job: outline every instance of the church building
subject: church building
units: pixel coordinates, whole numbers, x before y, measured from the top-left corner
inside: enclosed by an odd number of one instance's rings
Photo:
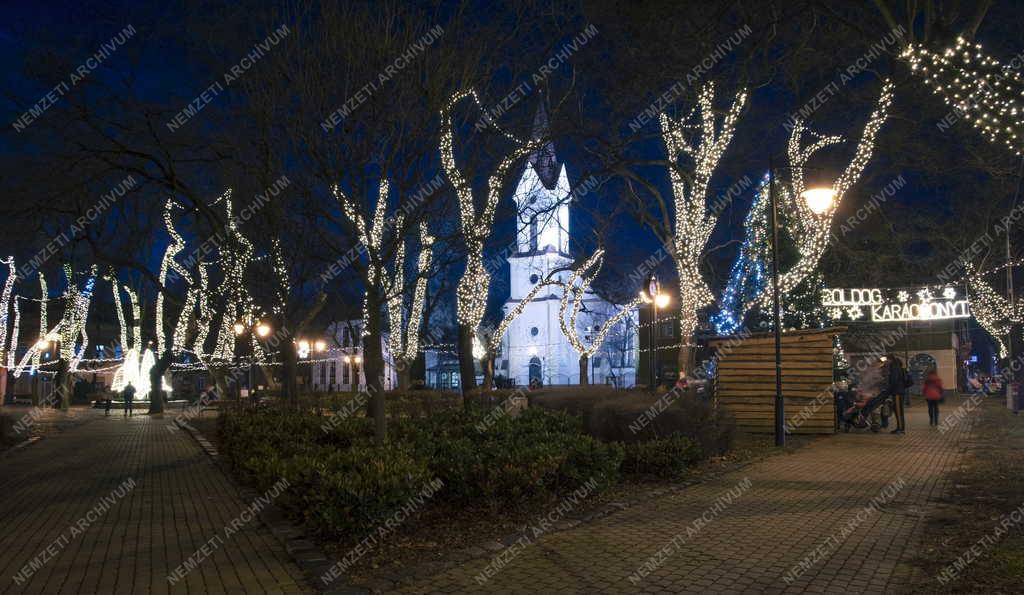
[[[562,282],[568,280],[574,260],[569,251],[571,189],[564,164],[557,157],[553,143],[549,142],[529,156],[514,196],[518,212],[516,253],[509,258],[510,294],[502,308],[502,317],[518,305],[538,282],[546,278],[553,271]],[[579,384],[578,354],[562,331],[559,320],[562,291],[557,285],[540,291],[510,325],[502,340],[501,351],[495,362],[495,374],[504,376],[521,386],[536,383],[544,385]],[[637,339],[637,315],[635,311],[618,322],[608,334],[602,346],[589,360],[590,383],[629,387],[636,383]],[[586,346],[590,344],[601,325],[621,309],[588,290],[585,294],[583,307],[576,321],[580,337]],[[542,105],[534,120],[534,139],[546,135],[547,115]],[[566,317],[573,306],[570,299]]]

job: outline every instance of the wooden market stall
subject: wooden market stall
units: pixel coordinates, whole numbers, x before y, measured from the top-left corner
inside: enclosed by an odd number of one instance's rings
[[[782,365],[782,384],[788,433],[821,434],[835,432],[835,407],[830,389],[834,376],[833,348],[835,336],[842,333],[846,328],[828,328],[783,333],[781,341]],[[774,336],[770,333],[745,336],[716,337],[707,342],[719,355],[715,386],[715,397],[719,405],[735,414],[738,428],[745,431],[769,433],[774,431],[774,403],[776,391]]]

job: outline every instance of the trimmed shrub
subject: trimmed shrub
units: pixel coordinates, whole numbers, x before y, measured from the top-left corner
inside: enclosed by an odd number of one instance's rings
[[[492,414],[459,409],[424,418],[404,419],[391,425],[391,443],[381,448],[372,443],[372,421],[365,418],[336,419],[325,425],[332,418],[276,411],[226,413],[220,417],[221,439],[227,459],[244,480],[265,491],[283,478],[290,484],[278,501],[291,516],[301,519],[321,537],[350,538],[373,528],[436,479],[442,481],[438,501],[457,506],[519,507],[575,490],[592,480],[603,486],[617,481],[624,456],[622,445],[603,443],[583,433],[579,420],[563,413],[529,409],[516,417],[496,409]]]
[[[663,479],[678,479],[685,475],[689,466],[700,460],[702,451],[691,439],[678,435],[671,435],[666,437],[624,444],[625,455],[622,465],[622,473],[632,475],[651,476]]]
[[[530,404],[547,409],[567,411],[582,419],[587,433],[605,442],[638,442],[678,434],[689,438],[698,445],[704,457],[716,456],[731,450],[735,437],[735,421],[730,412],[720,408],[715,410],[710,403],[691,394],[681,394],[677,396],[655,396],[645,391],[618,391],[608,389],[577,392],[563,391],[535,396]]]

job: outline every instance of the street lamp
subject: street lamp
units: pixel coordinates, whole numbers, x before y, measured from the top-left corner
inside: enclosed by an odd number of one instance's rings
[[[326,342],[323,340],[316,340],[313,345],[314,351],[318,352],[322,352],[326,350]]]
[[[269,325],[265,323],[261,322],[255,328],[256,333],[259,337],[263,338],[269,335],[271,331],[271,329]]]
[[[822,215],[828,212],[833,206],[836,193],[834,189],[830,187],[821,187],[808,189],[801,193],[801,197],[805,202],[808,208],[816,215]]]
[[[650,347],[650,368],[649,372],[651,389],[654,390],[656,381],[655,368],[655,364],[657,353],[655,342],[655,334],[657,323],[657,314],[658,308],[664,308],[670,303],[670,295],[661,293],[658,281],[655,275],[651,275],[648,279],[646,284],[646,290],[640,290],[640,297],[643,302],[652,305],[652,316],[651,325],[649,333]]]
[[[782,385],[781,340],[781,322],[779,288],[779,262],[778,217],[774,186],[775,182],[775,169],[769,156],[769,184],[770,220],[772,247],[772,300],[775,361],[775,378],[776,390],[774,402],[774,421],[775,445],[780,447],[785,445],[785,412]],[[806,205],[815,215],[820,216],[832,209],[836,193],[833,188],[810,188],[800,194]],[[792,167],[781,167],[778,169],[792,169]]]

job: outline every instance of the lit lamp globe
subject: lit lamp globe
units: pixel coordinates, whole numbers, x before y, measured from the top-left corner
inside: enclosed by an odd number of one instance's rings
[[[670,298],[668,294],[662,294],[660,293],[655,296],[654,301],[655,305],[659,308],[664,308],[670,303]]]
[[[256,328],[256,332],[259,337],[265,337],[270,334],[270,326],[264,323],[260,323]]]
[[[807,206],[815,215],[822,215],[829,211],[832,207],[836,193],[833,188],[812,188],[806,190],[800,194]]]
[[[314,349],[319,352],[322,351],[326,350],[326,342],[323,340],[316,340],[314,344]]]
[[[240,335],[244,333],[245,329],[245,326],[240,322],[236,322],[233,326],[233,330],[236,335]]]

